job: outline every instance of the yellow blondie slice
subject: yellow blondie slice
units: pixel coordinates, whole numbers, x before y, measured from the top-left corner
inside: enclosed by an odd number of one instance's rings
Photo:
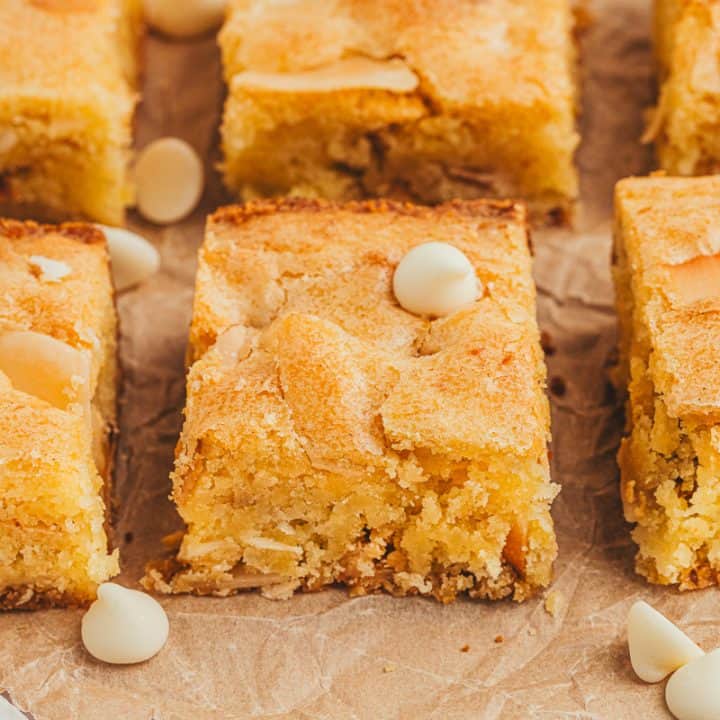
[[[720,168],[720,14],[720,6],[712,0],[655,0],[656,45],[660,74],[660,98],[647,138],[655,139],[659,163],[662,168],[675,175],[696,175],[716,173]]]
[[[425,0],[409,3],[404,0],[341,0],[329,3],[300,0],[278,3],[232,0],[228,20],[220,36],[228,93],[222,130],[226,185],[243,198],[287,194],[343,199],[386,196],[432,204],[454,198],[517,197],[526,199],[537,213],[567,215],[577,194],[577,180],[572,158],[579,139],[575,129],[575,106],[573,18],[569,0],[453,0]]]
[[[720,360],[717,349],[720,342],[720,177],[687,178],[630,178],[618,184],[616,195],[617,230],[615,239],[614,270],[620,326],[620,382],[628,387],[627,432],[619,453],[623,502],[627,521],[634,523],[633,537],[638,546],[637,571],[655,583],[679,585],[684,590],[717,583],[720,558]]]
[[[105,529],[116,421],[116,317],[104,235],[93,227],[78,224],[55,227],[0,220],[0,452],[0,608],[29,608],[51,605],[84,604],[94,598],[96,586],[118,572],[117,552],[110,553]]]
[[[135,88],[140,20],[140,0],[3,0],[0,4],[0,194],[0,214],[49,220],[85,218],[119,225],[131,196],[127,175],[131,138],[131,123],[136,99]]]
[[[210,218],[200,257],[190,343],[191,365],[184,427],[177,449],[173,496],[187,529],[176,560],[149,569],[146,584],[161,591],[224,595],[253,586],[274,597],[339,582],[362,594],[383,589],[398,595],[432,595],[447,603],[463,591],[474,597],[523,599],[548,584],[557,548],[549,508],[558,487],[550,482],[548,463],[549,412],[544,390],[545,370],[535,316],[535,297],[524,208],[508,202],[468,201],[428,208],[386,201],[340,204],[309,200],[263,201],[222,209]],[[393,269],[412,247],[432,239],[452,243],[469,257],[485,290],[477,302],[442,319],[429,320],[402,310],[392,294]]]

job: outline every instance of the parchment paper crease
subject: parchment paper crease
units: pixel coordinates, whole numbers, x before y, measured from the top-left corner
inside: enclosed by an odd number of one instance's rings
[[[142,666],[113,668],[96,663],[84,653],[79,640],[79,611],[6,614],[0,617],[0,688],[38,720],[102,719],[121,720],[202,720],[206,718],[445,719],[665,718],[661,686],[647,686],[634,679],[627,656],[624,620],[631,601],[642,597],[677,621],[707,650],[719,644],[720,606],[716,589],[684,595],[648,586],[632,572],[633,549],[619,506],[615,453],[623,421],[604,377],[614,347],[615,325],[608,268],[612,187],[617,178],[650,168],[649,152],[639,144],[643,109],[652,102],[648,0],[595,0],[590,6],[595,22],[583,39],[584,109],[580,155],[584,207],[575,232],[548,231],[535,235],[540,322],[551,339],[550,376],[564,380],[565,393],[553,395],[553,473],[564,488],[553,509],[561,548],[553,589],[562,595],[555,618],[545,611],[542,598],[521,605],[462,602],[444,608],[430,601],[377,596],[351,600],[334,590],[278,603],[249,594],[229,599],[163,598],[171,619],[171,637],[164,652]],[[144,98],[138,125],[138,145],[164,134],[183,136],[207,157],[210,180],[202,208],[184,225],[159,230],[136,220],[132,225],[155,242],[163,257],[162,273],[145,287],[120,298],[125,376],[118,486],[119,498],[118,533],[124,568],[121,582],[136,584],[146,560],[161,553],[160,538],[180,526],[169,500],[169,475],[184,393],[183,360],[192,296],[192,282],[205,213],[226,201],[211,167],[217,160],[217,126],[222,96],[218,55],[212,38],[183,44],[150,38]]]

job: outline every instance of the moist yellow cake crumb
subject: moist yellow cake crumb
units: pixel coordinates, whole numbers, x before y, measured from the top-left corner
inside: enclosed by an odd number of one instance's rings
[[[720,177],[678,178],[655,177],[626,179],[617,185],[614,272],[620,328],[620,362],[615,379],[620,387],[627,387],[626,435],[619,451],[622,497],[626,519],[635,525],[632,536],[638,546],[636,570],[652,582],[690,589],[716,584],[720,560],[720,362],[717,351],[720,340]]]
[[[185,423],[176,453],[172,495],[188,528],[176,558],[150,567],[144,583],[161,591],[224,595],[254,586],[270,597],[287,597],[296,589],[314,590],[333,583],[345,583],[355,595],[383,590],[399,595],[430,595],[447,603],[463,592],[473,597],[524,599],[549,583],[556,545],[549,508],[558,488],[550,481],[548,463],[549,417],[524,208],[509,202],[457,202],[432,209],[386,201],[338,204],[307,200],[263,201],[222,209],[210,218],[199,262],[191,335]],[[437,239],[459,248],[471,261],[485,293],[474,303],[441,319],[429,320],[402,310],[391,292],[394,269],[411,247]]]
[[[136,99],[135,91],[141,16],[141,0],[85,0],[81,2],[37,0],[3,0],[0,4],[0,188],[0,214],[49,220],[85,218],[111,224],[120,224],[131,195],[127,172],[131,142],[131,122]]]
[[[96,586],[118,572],[117,552],[109,553],[106,523],[116,421],[116,319],[107,251],[103,235],[94,227],[78,224],[55,227],[0,220],[0,449],[0,608],[31,608],[50,605],[85,604],[94,598]],[[66,267],[61,277],[47,277],[36,265],[38,256]]]
[[[418,0],[340,0],[330,3],[302,0],[272,3],[255,0],[233,0],[220,40],[228,93],[222,128],[225,184],[243,199],[286,194],[343,200],[381,196],[432,204],[453,198],[516,197],[528,200],[534,215],[567,218],[577,195],[577,178],[572,158],[577,145],[574,23],[570,0]]]
[[[660,97],[645,138],[655,140],[660,166],[673,175],[698,175],[716,173],[720,168],[720,65],[718,61],[718,48],[720,44],[720,6],[713,0],[655,0],[656,49],[660,75]]]

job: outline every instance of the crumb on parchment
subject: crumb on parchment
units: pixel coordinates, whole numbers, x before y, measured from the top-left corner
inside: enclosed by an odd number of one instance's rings
[[[544,603],[545,610],[553,617],[557,617],[558,614],[565,605],[565,596],[559,591],[553,590],[546,595]]]

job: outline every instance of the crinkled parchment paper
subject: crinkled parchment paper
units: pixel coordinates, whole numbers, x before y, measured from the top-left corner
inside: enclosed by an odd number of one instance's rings
[[[681,595],[670,589],[652,588],[632,573],[633,549],[621,514],[614,458],[623,420],[605,378],[616,337],[608,266],[612,188],[616,179],[649,168],[649,152],[639,144],[643,110],[652,100],[648,0],[596,0],[590,6],[595,22],[583,39],[584,108],[580,154],[584,207],[575,232],[546,231],[535,236],[540,323],[551,339],[549,370],[553,383],[553,475],[564,487],[553,509],[561,548],[553,588],[559,595],[555,617],[545,610],[543,597],[524,604],[461,602],[447,608],[426,600],[376,596],[351,600],[339,589],[273,603],[252,593],[229,599],[162,598],[171,619],[170,642],[159,656],[142,666],[113,668],[97,663],[84,653],[79,636],[80,611],[3,614],[0,618],[0,685],[18,706],[39,720],[260,718],[405,719],[666,718],[661,686],[648,686],[635,679],[627,657],[624,621],[631,602],[642,597],[676,620],[706,649],[716,646],[720,612],[716,589]],[[217,127],[222,96],[218,54],[211,38],[182,44],[151,38],[148,48],[145,99],[139,118],[138,145],[162,134],[176,134],[192,142],[208,159],[209,184],[202,208],[185,224],[159,230],[136,220],[133,225],[155,242],[163,257],[162,273],[143,288],[120,297],[125,375],[118,481],[119,506],[117,532],[124,568],[121,582],[136,584],[146,560],[161,553],[160,538],[180,526],[167,496],[174,443],[179,431],[184,390],[183,361],[191,304],[196,250],[201,240],[204,214],[226,201],[212,168],[217,159]]]

